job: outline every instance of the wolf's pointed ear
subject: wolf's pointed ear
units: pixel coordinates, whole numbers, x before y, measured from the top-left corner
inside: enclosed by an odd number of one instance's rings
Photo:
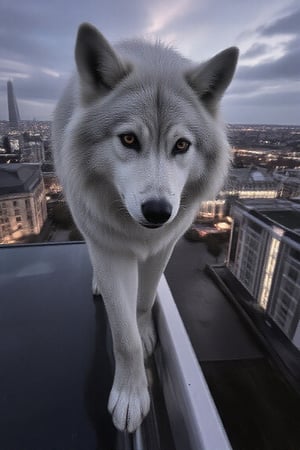
[[[238,58],[239,50],[235,47],[231,47],[221,52],[206,62],[190,70],[186,74],[186,78],[188,83],[197,94],[199,98],[209,111],[213,114],[216,112],[219,102],[226,89],[229,85],[234,74]]]
[[[86,94],[105,89],[109,90],[114,88],[116,84],[130,72],[130,68],[128,64],[123,63],[118,57],[110,45],[99,31],[95,27],[88,23],[82,23],[78,30],[75,52],[75,56],[77,67],[83,87],[87,91]]]

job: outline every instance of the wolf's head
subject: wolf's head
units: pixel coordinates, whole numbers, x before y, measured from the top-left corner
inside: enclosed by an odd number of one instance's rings
[[[113,48],[95,28],[88,24],[84,24],[79,28],[75,53],[80,85],[81,108],[78,132],[83,146],[89,146],[86,156],[89,172],[95,180],[105,177],[114,187],[120,199],[133,220],[146,227],[155,228],[171,222],[178,215],[178,211],[193,202],[213,198],[222,185],[227,172],[230,156],[229,146],[218,116],[219,102],[234,73],[239,51],[233,47],[223,51],[205,63],[195,65],[172,50],[159,44],[148,44],[142,41],[128,42]]]

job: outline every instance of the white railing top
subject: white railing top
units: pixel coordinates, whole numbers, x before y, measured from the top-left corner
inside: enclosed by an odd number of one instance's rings
[[[159,374],[163,389],[171,427],[175,435],[175,443],[177,449],[177,444],[181,439],[182,431],[186,434],[185,439],[188,439],[190,450],[232,450],[232,449],[201,369],[176,306],[164,275],[159,283],[156,311],[156,318],[160,343],[156,357]],[[178,449],[184,448],[178,443]]]

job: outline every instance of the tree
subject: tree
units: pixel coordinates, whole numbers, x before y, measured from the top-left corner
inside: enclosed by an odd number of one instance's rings
[[[201,239],[196,229],[192,227],[188,229],[184,235],[185,238],[189,241],[200,241]]]
[[[65,203],[61,203],[56,205],[55,205],[53,209],[53,222],[60,227],[66,229],[71,228],[73,225],[73,220],[69,209]]]

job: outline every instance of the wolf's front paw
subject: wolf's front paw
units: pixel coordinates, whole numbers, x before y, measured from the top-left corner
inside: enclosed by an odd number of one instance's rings
[[[118,386],[117,380],[115,380],[110,395],[108,405],[108,409],[112,416],[113,422],[116,428],[122,431],[134,432],[138,428],[149,411],[150,407],[150,399],[148,389],[146,376],[144,374],[140,381],[133,377],[123,386]]]
[[[156,345],[157,340],[157,336],[151,312],[150,314],[145,314],[138,317],[138,324],[140,335],[142,340],[144,355],[145,359],[146,358],[152,354]]]

